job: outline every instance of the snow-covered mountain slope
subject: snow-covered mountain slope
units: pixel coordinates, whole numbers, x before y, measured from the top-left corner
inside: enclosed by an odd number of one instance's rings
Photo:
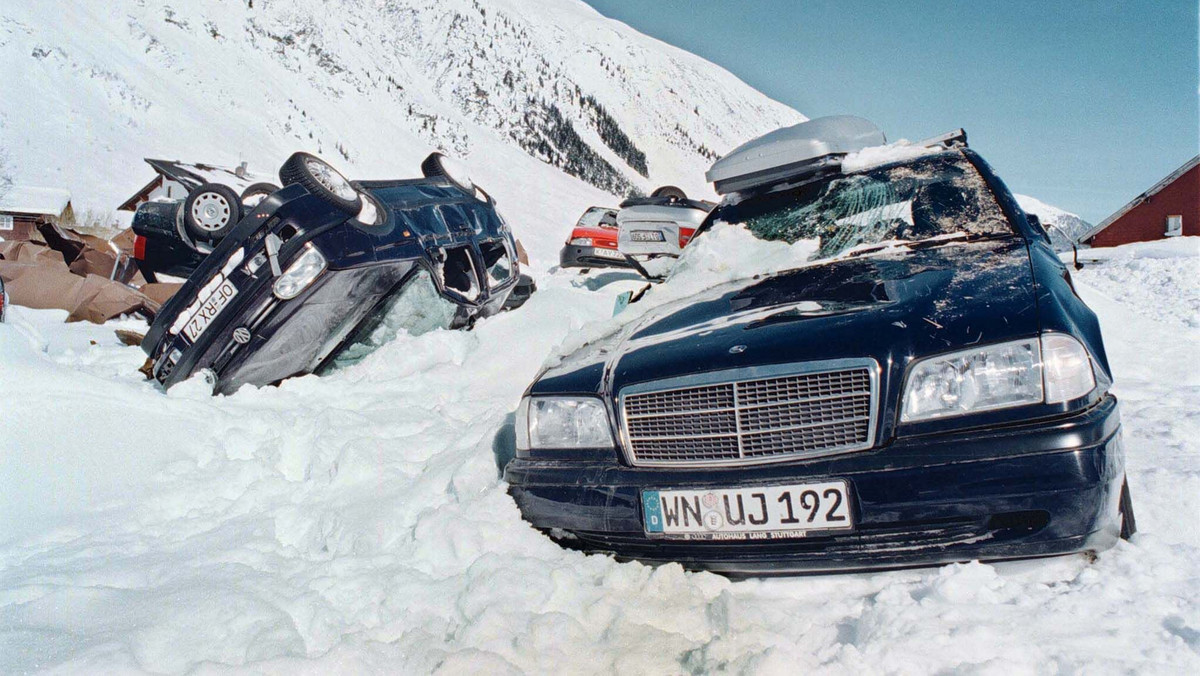
[[[804,120],[802,115],[762,95],[721,68],[601,16],[579,0],[252,0],[169,1],[143,0],[64,4],[13,0],[0,6],[0,98],[23,103],[0,108],[0,146],[8,150],[9,168],[17,182],[58,185],[74,191],[77,207],[111,209],[150,177],[140,159],[151,156],[230,164],[246,159],[254,170],[272,172],[290,152],[301,149],[321,153],[355,177],[411,177],[426,152],[438,147],[462,158],[503,205],[506,199],[538,199],[536,191],[560,193],[547,214],[561,228],[591,201],[615,201],[593,190],[560,181],[560,169],[612,195],[672,182],[692,192],[706,191],[702,173],[717,154],[771,128]]]
[[[1077,215],[1045,203],[1033,197],[1019,194],[1014,194],[1021,208],[1027,212],[1038,216],[1041,222],[1046,229],[1056,249],[1063,251],[1070,250],[1072,243],[1077,241],[1078,237],[1090,229],[1093,225]]]

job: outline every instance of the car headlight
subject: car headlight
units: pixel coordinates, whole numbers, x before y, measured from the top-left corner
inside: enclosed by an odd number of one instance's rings
[[[980,347],[921,360],[912,367],[905,387],[901,422],[913,422],[1039,403],[1062,403],[1084,396],[1093,390],[1096,382],[1088,352],[1078,341],[1067,334],[1044,334],[1040,339],[1027,339]]]
[[[614,445],[606,409],[602,401],[593,397],[527,397],[522,402],[517,415],[517,447],[524,449],[575,449],[610,448]]]
[[[320,251],[311,245],[307,245],[304,250],[291,266],[276,279],[273,286],[273,294],[281,300],[288,300],[296,297],[308,287],[327,267],[327,261]]]
[[[578,237],[570,240],[569,244],[573,246],[589,246],[589,247],[594,245],[594,241],[592,238],[584,237]]]

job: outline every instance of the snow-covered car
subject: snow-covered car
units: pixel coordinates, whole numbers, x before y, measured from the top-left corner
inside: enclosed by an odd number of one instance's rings
[[[569,546],[651,562],[678,562],[689,568],[748,574],[883,568],[1103,551],[1136,529],[1125,473],[1118,406],[1097,317],[1074,292],[1070,273],[986,163],[966,145],[965,134],[951,134],[919,145],[889,145],[877,127],[857,117],[816,119],[751,141],[716,162],[706,175],[725,198],[706,220],[677,266],[679,276],[725,247],[738,246],[745,273],[732,282],[726,269],[707,290],[658,305],[544,369],[527,390],[516,415],[516,455],[503,472],[524,518]]]
[[[166,387],[202,372],[217,393],[229,393],[244,384],[265,385],[299,374],[322,371],[355,362],[402,330],[415,335],[436,328],[463,327],[502,310],[521,277],[514,238],[489,195],[475,185],[457,164],[435,152],[422,165],[423,179],[350,182],[325,161],[305,153],[296,153],[279,169],[283,187],[250,210],[218,244],[161,311],[141,345],[151,358],[153,377]]]
[[[204,165],[184,165],[157,160],[146,160],[162,172],[168,172],[174,182],[187,189],[186,198],[150,200],[138,205],[131,225],[134,235],[134,258],[140,271],[148,281],[156,281],[159,274],[186,278],[240,220],[264,199],[280,188],[271,182],[243,178],[231,172],[196,173],[211,168]]]
[[[574,226],[567,241],[560,251],[560,268],[629,267],[625,257],[619,252],[617,242],[617,209],[593,206],[587,209]]]
[[[715,204],[705,201],[688,199],[682,191],[672,186],[664,186],[654,191],[649,197],[628,199],[622,203],[617,218],[619,251],[636,268],[646,276],[657,279],[665,276],[673,259],[678,257]],[[650,261],[664,261],[667,266],[658,266]]]

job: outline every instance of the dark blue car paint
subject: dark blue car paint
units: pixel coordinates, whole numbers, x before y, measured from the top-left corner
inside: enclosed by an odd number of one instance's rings
[[[455,247],[469,247],[474,267],[479,271],[479,242],[502,239],[515,252],[515,242],[490,202],[481,202],[442,178],[398,181],[362,181],[355,184],[378,200],[387,216],[381,225],[364,226],[299,185],[288,186],[265,199],[214,249],[159,314],[142,345],[155,363],[154,376],[167,387],[204,368],[212,369],[218,378],[215,390],[228,393],[244,383],[262,385],[317,368],[336,351],[333,342],[352,336],[355,327],[419,266],[431,271],[441,293],[459,305],[458,325],[498,312],[517,281],[517,274],[491,290],[483,285],[477,298],[469,299],[442,285],[436,273],[439,252]],[[170,335],[169,328],[239,248],[244,248],[246,262],[262,251],[268,232],[283,238],[278,258],[284,271],[309,243],[325,253],[329,268],[295,299],[280,302],[271,291],[274,279],[270,266],[265,264],[251,274],[243,261],[228,276],[239,292],[192,345],[182,334]],[[248,329],[251,340],[242,345],[231,338],[238,327]],[[181,352],[177,364],[168,360],[173,350]]]
[[[973,152],[963,150],[990,187],[1013,227],[1012,236],[883,255],[845,259],[730,284],[653,310],[618,333],[587,346],[539,375],[526,394],[600,396],[608,406],[615,439],[620,439],[616,394],[629,385],[725,369],[846,358],[873,357],[882,370],[878,423],[872,450],[750,467],[656,469],[633,467],[620,449],[519,451],[504,472],[525,519],[584,549],[648,561],[678,561],[690,568],[758,574],[924,565],[971,559],[1002,559],[1104,549],[1116,540],[1120,525],[1117,506],[1124,473],[1116,399],[1105,392],[1112,380],[1096,317],[1074,293],[1067,270],[1048,245],[1044,232],[1029,223],[1005,186]],[[984,344],[1034,337],[1045,331],[1061,331],[1081,340],[1094,357],[1099,384],[1090,394],[1065,404],[1027,406],[901,425],[899,413],[906,373],[916,359]],[[850,484],[857,524],[854,533],[773,541],[702,542],[652,539],[642,530],[641,489],[778,485],[843,478]],[[699,230],[710,228],[719,208]]]

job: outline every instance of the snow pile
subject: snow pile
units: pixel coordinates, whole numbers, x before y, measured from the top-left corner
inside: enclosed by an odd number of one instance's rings
[[[842,160],[841,169],[843,173],[851,173],[866,170],[874,167],[906,161],[943,152],[943,148],[917,145],[905,139],[901,139],[896,142],[884,145],[867,147],[855,152],[847,154]]]
[[[1080,250],[1079,259],[1084,268],[1073,272],[1074,278],[1113,297],[1121,298],[1141,315],[1169,324],[1200,329],[1200,287],[1193,281],[1200,278],[1200,237],[1179,237],[1154,242],[1136,243],[1114,248],[1096,248]],[[1063,258],[1069,261],[1073,258],[1068,255]]]
[[[1101,317],[1122,403],[1129,476],[1142,532],[1091,562],[1081,557],[992,565],[972,564],[886,573],[735,582],[669,565],[656,568],[563,550],[524,523],[498,476],[496,436],[550,349],[611,313],[614,292],[637,285],[626,274],[550,275],[524,309],[482,321],[474,331],[401,336],[360,362],[325,378],[308,377],[215,399],[183,386],[164,396],[134,373],[143,354],[114,340],[110,327],[62,323],[62,313],[13,308],[12,323],[0,326],[0,386],[5,402],[0,471],[10,483],[0,508],[0,670],[219,672],[242,666],[261,673],[462,672],[937,672],[1138,671],[1193,673],[1200,669],[1200,581],[1194,563],[1199,556],[1200,471],[1199,373],[1182,366],[1195,363],[1200,331],[1150,316],[1126,293],[1107,295],[1077,276],[1080,291]],[[1194,293],[1197,276],[1177,266],[1162,283]],[[1133,270],[1142,258],[1115,256],[1102,265]]]

